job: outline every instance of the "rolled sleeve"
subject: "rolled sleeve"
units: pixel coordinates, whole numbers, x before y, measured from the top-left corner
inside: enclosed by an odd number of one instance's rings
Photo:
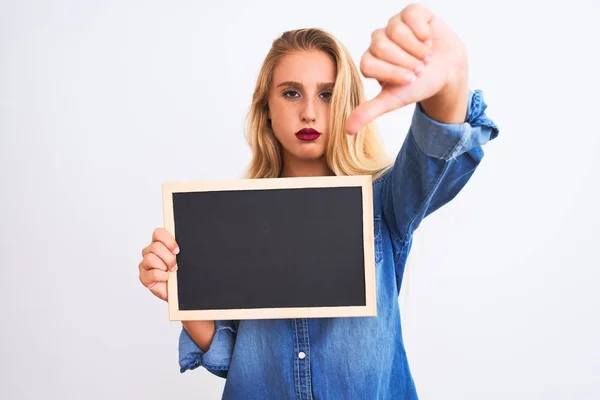
[[[226,378],[235,341],[235,327],[231,321],[215,321],[216,325],[216,330],[209,349],[205,352],[196,344],[184,328],[182,327],[179,338],[179,364],[181,373],[198,368],[201,365],[210,372],[220,377]]]
[[[484,153],[482,148],[484,144],[497,137],[499,131],[495,123],[486,116],[485,111],[486,107],[480,90],[469,91],[468,108],[465,123],[449,124],[438,122],[426,115],[419,104],[416,105],[410,129],[393,165],[381,179],[382,215],[390,228],[393,238],[401,243],[409,241],[423,219],[452,200],[464,187],[482,160]]]
[[[469,91],[468,100],[468,110],[465,123],[459,124],[451,124],[441,123],[430,118],[423,110],[420,104],[416,105],[412,121],[412,134],[419,148],[428,156],[448,161],[476,147],[481,146],[498,136],[498,128],[493,121],[486,116],[485,111],[487,106],[483,100],[483,93],[479,90]]]

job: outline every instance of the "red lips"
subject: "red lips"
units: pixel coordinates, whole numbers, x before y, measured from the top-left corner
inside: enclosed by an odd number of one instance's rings
[[[297,132],[296,135],[300,140],[307,141],[312,141],[317,139],[321,134],[321,133],[314,129],[310,128],[304,128]]]

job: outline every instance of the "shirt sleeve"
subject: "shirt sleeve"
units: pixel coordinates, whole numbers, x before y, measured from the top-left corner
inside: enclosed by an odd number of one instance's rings
[[[209,349],[205,352],[195,343],[185,329],[182,326],[179,338],[179,364],[181,373],[195,369],[200,366],[203,367],[213,374],[226,379],[235,341],[236,331],[233,321],[215,321],[216,325],[216,330]]]
[[[468,91],[468,109],[465,122],[454,124],[441,123],[430,118],[417,102],[408,133],[393,165],[382,177],[382,214],[394,238],[402,243],[408,242],[424,218],[453,199],[467,183],[484,156],[482,146],[497,137],[499,130],[496,125],[485,113],[486,107],[481,90]]]

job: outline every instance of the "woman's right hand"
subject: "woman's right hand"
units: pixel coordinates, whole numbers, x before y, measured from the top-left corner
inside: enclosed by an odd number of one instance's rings
[[[173,236],[163,228],[157,228],[153,233],[151,243],[142,250],[142,260],[139,264],[139,278],[142,284],[150,290],[154,295],[167,302],[167,283],[169,275],[168,271],[177,271],[176,256],[179,252],[179,248]]]

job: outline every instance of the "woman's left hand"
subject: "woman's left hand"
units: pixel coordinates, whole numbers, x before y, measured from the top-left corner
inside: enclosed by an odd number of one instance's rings
[[[374,98],[358,106],[350,115],[346,123],[346,133],[353,134],[378,117],[386,113],[419,101],[423,109],[430,117],[444,123],[463,123],[466,114],[468,86],[468,62],[466,48],[459,38],[443,21],[424,6],[419,4],[411,4],[389,20],[387,27],[373,32],[371,44],[361,59],[360,69],[364,76],[378,80],[382,87],[381,92]]]

